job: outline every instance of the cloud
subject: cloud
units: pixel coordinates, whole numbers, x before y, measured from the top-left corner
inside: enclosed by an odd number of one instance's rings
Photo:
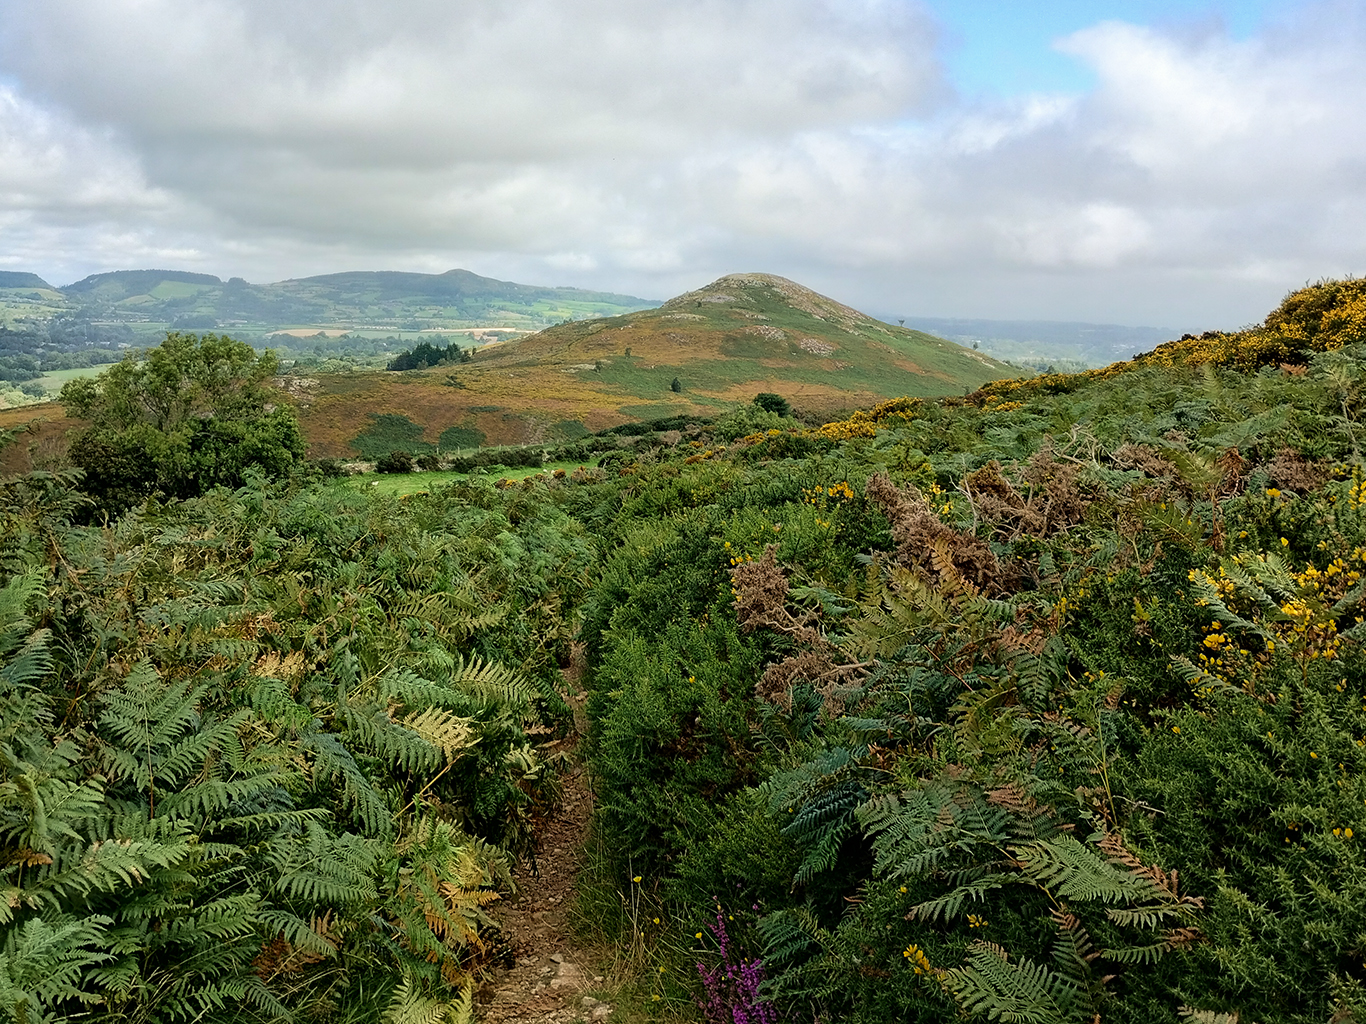
[[[192,195],[246,224],[310,229],[345,218],[351,230],[406,237],[430,222],[433,234],[487,238],[490,218],[509,241],[527,232],[519,211],[536,209],[553,219],[567,201],[560,180],[573,180],[576,161],[664,159],[725,138],[781,137],[793,131],[903,115],[922,105],[937,80],[928,22],[895,0],[575,0],[466,0],[354,0],[346,5],[274,0],[23,0],[7,4],[4,61],[34,95],[117,133],[139,154],[152,180]]]
[[[0,93],[0,228],[36,270],[56,265],[130,266],[157,253],[257,279],[351,267],[437,269],[463,262],[484,273],[667,295],[727,270],[773,269],[885,312],[1077,317],[1207,326],[1250,320],[1302,279],[1366,268],[1366,75],[1360,2],[1309,7],[1251,40],[1235,41],[1214,28],[1097,23],[1058,42],[1059,49],[1090,66],[1098,85],[1087,95],[1041,95],[968,102],[954,98],[936,56],[937,29],[919,6],[899,0],[359,0],[332,4],[281,0],[0,0],[0,73],[14,84]]]
[[[1008,315],[1107,317],[1216,326],[1258,318],[1283,292],[1309,278],[1366,269],[1366,69],[1358,59],[1365,41],[1358,6],[1307,9],[1298,20],[1245,42],[1215,32],[1185,33],[1118,23],[1098,24],[1059,42],[1060,48],[1089,63],[1100,84],[1087,96],[1025,98],[947,110],[928,122],[888,126],[877,133],[817,131],[778,145],[761,142],[717,172],[721,207],[737,238],[769,240],[769,253],[826,254],[833,275],[875,308]]]
[[[12,88],[0,86],[0,202],[9,210],[22,209],[65,217],[102,216],[124,211],[149,212],[166,205],[166,196],[149,187],[134,158],[108,139],[57,116],[27,101]]]
[[[193,256],[194,250],[181,245],[168,247],[151,240],[168,221],[187,212],[172,193],[149,184],[135,156],[103,133],[86,128],[29,101],[11,87],[0,85],[0,237],[5,241],[0,266],[25,270],[53,267],[53,255],[76,244],[90,252],[86,259],[125,259],[127,254],[154,255],[185,259]]]
[[[681,0],[464,0],[355,0],[341,5],[302,0],[46,0],[11,3],[8,62],[45,94],[122,128],[141,140],[280,146],[361,166],[400,161],[444,162],[457,157],[498,160],[582,154],[601,146],[630,150],[676,150],[722,132],[776,132],[902,113],[921,98],[934,76],[928,25],[910,6],[888,0]]]

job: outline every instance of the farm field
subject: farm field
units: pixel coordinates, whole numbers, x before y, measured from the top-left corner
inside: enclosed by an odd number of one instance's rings
[[[109,368],[107,364],[88,367],[48,371],[35,382],[43,387],[50,398],[56,396],[66,382],[77,378],[97,376]]]

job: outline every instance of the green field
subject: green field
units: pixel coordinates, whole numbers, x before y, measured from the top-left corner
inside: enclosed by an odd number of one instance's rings
[[[481,468],[468,473],[449,471],[429,471],[404,474],[386,474],[372,473],[358,474],[344,479],[337,485],[379,494],[403,496],[411,494],[432,492],[442,487],[471,480],[495,481],[500,479],[521,480],[537,475],[551,476],[558,468],[570,473],[584,464],[576,462],[552,462],[540,467],[518,467],[514,468],[494,467]]]
[[[73,379],[96,376],[108,369],[110,364],[64,370],[49,371],[42,377],[37,379],[37,383],[41,385],[50,397],[58,394],[65,383]]]

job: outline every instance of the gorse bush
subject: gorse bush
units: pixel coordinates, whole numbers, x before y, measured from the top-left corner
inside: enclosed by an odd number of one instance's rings
[[[809,433],[789,425],[738,436],[730,453],[669,473],[665,464],[574,499],[580,517],[605,500],[629,521],[588,612],[587,639],[595,655],[596,764],[608,845],[648,865],[685,934],[706,929],[713,896],[763,907],[765,994],[790,1019],[1169,1020],[1233,1015],[1255,1021],[1359,1020],[1366,1011],[1361,838],[1366,808],[1366,696],[1361,689],[1362,488],[1359,450],[1362,355],[1348,336],[1353,287],[1341,287],[1338,307],[1312,313],[1339,333],[1277,331],[1306,340],[1275,351],[1245,332],[1239,358],[1175,358],[1159,371],[1139,360],[1118,372],[991,386],[969,403],[910,403]],[[738,693],[735,647],[709,653],[678,621],[706,631],[736,621],[751,691]],[[1272,320],[1296,315],[1324,289],[1292,296]],[[680,645],[688,652],[661,674],[654,659]]]
[[[1304,365],[1316,353],[1331,352],[1366,341],[1366,279],[1353,278],[1345,280],[1328,280],[1293,292],[1260,324],[1235,332],[1212,331],[1167,342],[1129,361],[1073,374],[1047,373],[1028,378],[994,381],[970,396],[975,403],[990,405],[1026,395],[1069,393],[1094,381],[1104,380],[1146,367],[1230,367],[1249,373],[1274,364]]]

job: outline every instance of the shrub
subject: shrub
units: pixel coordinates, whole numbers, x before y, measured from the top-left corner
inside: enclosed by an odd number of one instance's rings
[[[787,399],[778,394],[765,392],[757,394],[752,401],[752,404],[765,411],[784,417],[791,415],[791,406]]]
[[[317,474],[325,479],[334,479],[349,476],[350,472],[339,458],[325,457],[311,461],[310,465]]]
[[[286,477],[304,460],[305,446],[294,411],[265,383],[279,368],[274,354],[257,355],[249,345],[224,336],[168,333],[162,344],[141,356],[131,354],[96,378],[79,378],[64,385],[60,399],[72,415],[89,423],[70,436],[70,460],[85,472],[85,489],[95,500],[95,511],[116,515],[154,492],[168,498],[191,498],[217,486],[241,487],[251,471],[272,478]]]
[[[395,450],[377,459],[376,464],[376,471],[381,473],[394,474],[411,473],[414,468],[414,459],[407,451]]]

